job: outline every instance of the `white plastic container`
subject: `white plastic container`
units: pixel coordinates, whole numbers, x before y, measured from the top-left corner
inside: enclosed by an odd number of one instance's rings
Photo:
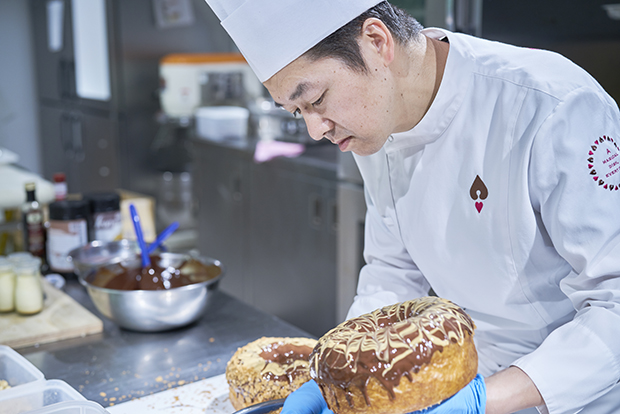
[[[33,382],[29,384],[5,390],[0,393],[0,414],[21,414],[30,413],[36,410],[36,412],[47,412],[39,410],[46,408],[50,410],[56,407],[55,404],[71,401],[86,401],[86,398],[65,382],[60,380],[48,380],[44,381]]]
[[[0,400],[4,394],[32,383],[40,383],[44,381],[44,374],[39,370],[25,358],[8,346],[0,345],[0,380],[6,380],[11,388],[0,391]],[[3,408],[0,408],[0,413],[4,413]],[[0,402],[0,407],[3,405]]]
[[[249,110],[243,107],[229,106],[214,106],[210,107],[202,107],[197,110],[195,115],[196,121],[196,132],[199,137],[216,141],[221,141],[226,139],[243,140],[247,138],[249,115]]]
[[[241,54],[237,53],[187,53],[165,55],[160,61],[159,72],[161,89],[160,94],[160,102],[163,110],[169,117],[191,117],[203,101],[202,88],[210,74],[233,73],[242,73],[245,92],[252,98],[258,98],[262,93],[264,88]]]
[[[34,411],[30,411],[26,414],[108,414],[110,413],[98,404],[92,401],[68,401],[66,402],[57,403]]]

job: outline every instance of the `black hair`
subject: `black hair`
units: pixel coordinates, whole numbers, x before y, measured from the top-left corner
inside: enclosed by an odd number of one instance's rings
[[[362,73],[366,73],[368,69],[363,58],[358,42],[363,24],[368,18],[377,18],[384,23],[398,44],[405,45],[417,38],[423,27],[415,18],[403,10],[384,1],[371,8],[330,35],[306,52],[304,56],[314,61],[324,58],[333,58],[339,60],[353,70]]]

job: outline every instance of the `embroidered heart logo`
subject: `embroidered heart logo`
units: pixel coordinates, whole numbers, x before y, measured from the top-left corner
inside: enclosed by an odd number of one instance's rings
[[[470,196],[475,203],[475,207],[479,214],[483,207],[483,203],[480,201],[475,201],[479,199],[484,201],[488,196],[488,190],[481,178],[477,175],[475,178],[473,183],[470,189]]]

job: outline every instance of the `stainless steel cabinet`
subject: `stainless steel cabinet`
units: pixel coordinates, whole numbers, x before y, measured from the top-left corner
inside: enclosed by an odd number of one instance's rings
[[[149,156],[160,126],[155,118],[160,109],[159,96],[160,80],[158,70],[161,57],[171,53],[206,53],[231,51],[235,47],[216,17],[204,0],[191,0],[194,17],[193,24],[163,29],[157,25],[153,13],[154,0],[102,0],[103,8],[94,7],[98,2],[86,2],[67,0],[29,0],[33,31],[33,52],[35,56],[38,98],[42,116],[47,121],[40,126],[41,145],[45,148],[43,155],[43,170],[45,178],[51,179],[54,172],[67,172],[70,192],[96,191],[111,188],[121,188],[155,196],[159,194],[158,184],[164,171]],[[101,58],[106,56],[100,49],[107,47],[107,62],[109,67],[109,99],[101,94],[84,93],[84,83],[80,81],[80,74],[84,74],[84,44],[93,44],[100,53],[96,55]],[[61,144],[59,134],[61,124],[66,123],[61,117],[68,113],[80,115],[85,156],[89,159],[78,166],[70,156],[71,148],[53,147]],[[97,30],[84,30],[84,20],[102,15],[105,10],[105,23]],[[104,176],[112,165],[105,160],[111,147],[115,150],[116,169]],[[87,138],[97,129],[111,133],[106,140]],[[107,86],[106,77],[97,75],[94,84],[100,87]],[[90,170],[86,169],[87,164],[101,160],[106,162]],[[94,59],[92,63],[99,62],[98,69],[102,69],[104,59]],[[96,179],[93,183],[83,179],[90,174]],[[82,172],[79,177],[72,177],[76,169]],[[58,114],[59,119],[52,119],[52,113]],[[70,181],[85,183],[79,186]],[[107,118],[109,125],[101,124]]]
[[[37,83],[40,113],[40,135],[43,158],[43,171],[45,178],[51,179],[55,172],[65,172],[70,192],[107,191],[120,187],[120,172],[118,144],[118,113],[115,93],[108,99],[100,100],[80,97],[77,91],[77,86],[72,18],[72,2],[68,0],[31,0],[31,9],[34,32],[33,38],[36,61]],[[112,19],[106,19],[107,44],[111,46],[108,51],[110,62],[114,63]],[[112,15],[112,5],[111,0],[104,1],[106,15]],[[111,77],[112,91],[115,91],[116,78],[112,70]],[[57,8],[62,13],[58,15],[51,12],[52,8]],[[54,35],[52,28],[56,28],[60,31]]]
[[[220,285],[224,290],[249,303],[253,303],[252,283],[246,271],[248,243],[246,232],[249,226],[250,199],[249,195],[250,177],[250,160],[238,151],[213,145],[197,144],[194,151],[195,155],[193,181],[195,197],[198,202],[199,217],[198,222],[199,248],[202,253],[222,261],[226,267],[226,276]]]
[[[336,182],[296,171],[285,167],[267,163],[254,166],[251,184],[251,227],[248,235],[250,242],[249,256],[250,270],[254,283],[254,304],[269,313],[277,315],[309,332],[319,335],[335,326],[336,270]]]
[[[299,165],[303,160],[278,159],[264,164],[255,164],[248,149],[232,148],[208,142],[195,143],[194,177],[195,194],[199,202],[199,248],[203,253],[221,260],[229,270],[221,285],[222,289],[262,310],[277,316],[317,336],[321,335],[336,325],[336,254],[337,216],[336,207],[337,176],[336,169],[328,170]]]
[[[46,176],[50,177],[56,172],[66,172],[68,187],[73,191],[109,191],[118,187],[119,177],[119,170],[117,153],[116,128],[117,123],[104,115],[92,114],[82,110],[73,110],[61,107],[47,106],[40,106],[40,121],[42,137],[42,147],[46,162],[44,168]]]
[[[34,48],[36,59],[36,70],[38,85],[38,94],[42,104],[52,104],[73,105],[102,110],[113,110],[116,104],[116,94],[109,100],[99,100],[80,97],[77,92],[73,25],[72,21],[73,15],[72,4],[71,0],[31,0],[31,8]],[[106,18],[107,43],[109,47],[109,63],[114,64],[114,34],[113,19]],[[112,0],[104,0],[105,16],[113,16]],[[110,74],[113,91],[115,89],[116,75],[112,70]],[[59,6],[61,15],[57,15],[49,9],[54,6]],[[58,36],[55,46],[50,39]],[[58,34],[53,34],[54,29],[58,30]]]

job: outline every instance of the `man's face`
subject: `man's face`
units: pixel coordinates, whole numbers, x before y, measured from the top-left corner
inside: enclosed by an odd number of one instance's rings
[[[317,141],[324,137],[338,145],[341,151],[351,151],[359,155],[369,155],[378,151],[393,131],[393,113],[391,99],[393,90],[390,86],[385,68],[369,68],[368,74],[355,72],[337,60],[329,58],[312,61],[303,56],[288,65],[264,83],[276,103],[280,105],[289,112],[302,115],[305,120],[310,136]]]

